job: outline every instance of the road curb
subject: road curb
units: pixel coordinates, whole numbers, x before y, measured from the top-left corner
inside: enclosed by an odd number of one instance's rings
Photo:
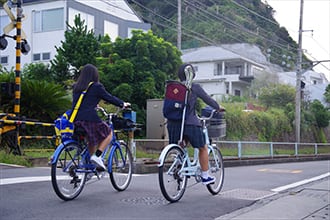
[[[235,158],[224,158],[224,166],[227,167],[242,166],[257,165],[266,164],[279,163],[300,162],[311,161],[326,160],[330,160],[330,155],[311,155],[313,156],[307,155],[309,156],[303,156],[275,157],[271,158],[263,157],[257,157]],[[158,173],[158,160],[154,159],[146,158],[139,158],[134,162],[133,172],[137,174]],[[49,158],[30,158],[29,160],[33,167],[49,167]]]

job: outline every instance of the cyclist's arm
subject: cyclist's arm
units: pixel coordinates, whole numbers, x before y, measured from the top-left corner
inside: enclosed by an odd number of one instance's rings
[[[122,108],[124,107],[125,103],[124,101],[115,96],[114,96],[105,90],[104,86],[100,83],[99,84],[98,89],[99,89],[98,93],[101,99],[109,103]]]
[[[201,98],[206,104],[219,111],[221,111],[222,107],[212,98],[211,98],[199,84],[193,84],[193,86],[192,88],[199,98]]]

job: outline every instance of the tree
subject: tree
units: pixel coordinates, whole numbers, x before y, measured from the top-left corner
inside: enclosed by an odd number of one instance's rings
[[[111,44],[108,37],[103,38],[101,41],[101,51],[102,57],[97,59],[102,81],[108,90],[113,92],[113,94],[119,97],[123,91],[120,89],[124,88],[130,94],[129,101],[137,105],[141,109],[145,108],[147,99],[164,97],[164,87],[166,79],[172,79],[176,78],[176,73],[178,66],[181,64],[180,53],[175,46],[156,36],[150,31],[146,33],[139,31],[133,31],[133,35],[132,38],[126,39],[117,38],[115,42]],[[130,89],[126,86],[129,85]],[[128,97],[127,95],[123,97]]]
[[[59,81],[66,80],[72,78],[77,78],[79,70],[82,66],[88,63],[96,65],[96,58],[99,54],[99,41],[95,38],[93,30],[88,30],[84,20],[81,21],[80,14],[75,16],[74,22],[74,26],[70,26],[67,22],[68,29],[65,33],[65,41],[61,41],[62,44],[61,47],[56,47],[57,53],[54,60],[51,61],[53,73],[56,75]]]
[[[323,128],[328,126],[329,125],[330,117],[330,113],[322,104],[319,100],[314,100],[311,104],[310,108],[312,113],[314,114],[315,120],[318,127]]]
[[[44,80],[49,82],[54,81],[54,78],[50,69],[48,65],[46,65],[43,63],[32,63],[25,66],[24,67],[22,73],[22,78],[24,78],[24,80]]]
[[[295,101],[295,88],[289,85],[281,84],[272,84],[267,87],[263,87],[260,91],[259,97],[258,97],[260,101],[268,107],[272,107],[285,108],[286,105]]]

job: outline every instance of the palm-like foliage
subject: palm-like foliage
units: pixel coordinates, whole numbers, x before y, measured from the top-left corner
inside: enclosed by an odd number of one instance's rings
[[[25,116],[32,119],[37,119],[44,122],[53,122],[55,118],[66,110],[71,107],[71,97],[69,97],[63,87],[54,83],[50,83],[46,81],[26,80],[22,85],[21,111],[21,115]]]

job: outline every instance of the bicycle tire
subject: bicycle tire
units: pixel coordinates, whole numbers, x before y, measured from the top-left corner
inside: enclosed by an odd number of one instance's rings
[[[210,174],[216,178],[215,183],[213,184],[208,184],[207,187],[208,191],[213,195],[214,195],[218,194],[221,190],[223,185],[224,179],[224,166],[223,159],[222,155],[220,151],[217,147],[213,147],[213,151],[211,150],[209,154],[209,170]],[[217,163],[215,162],[216,160],[217,162]]]
[[[164,164],[159,167],[159,182],[161,191],[166,200],[172,203],[179,201],[182,197],[185,191],[187,184],[187,180],[188,182],[187,176],[183,175],[178,172],[183,165],[184,151],[178,146],[173,146],[166,152],[164,160]]]
[[[65,201],[73,200],[81,193],[84,187],[86,179],[86,173],[79,167],[82,162],[81,154],[81,150],[78,144],[74,143],[71,143],[67,145],[60,151],[55,163],[52,164],[51,171],[51,179],[53,188],[58,197]],[[82,172],[79,172],[80,169]]]
[[[133,160],[131,152],[129,148],[126,143],[120,143],[120,145],[114,146],[111,147],[115,148],[113,154],[109,155],[113,158],[109,158],[108,162],[108,166],[112,166],[112,170],[109,174],[110,180],[114,188],[118,191],[124,191],[128,187],[130,183],[132,178]]]

